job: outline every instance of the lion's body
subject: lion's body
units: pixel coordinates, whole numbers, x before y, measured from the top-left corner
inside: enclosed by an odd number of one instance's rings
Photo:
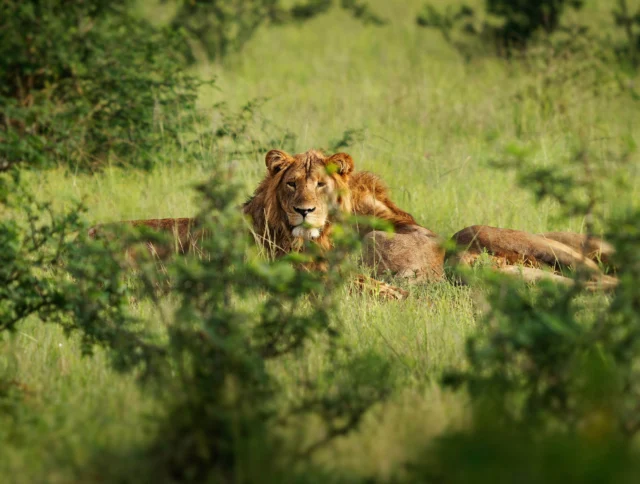
[[[130,220],[96,225],[89,230],[88,234],[90,238],[94,239],[100,236],[113,237],[124,225],[136,228],[142,227],[162,233],[168,234],[170,239],[167,243],[161,243],[149,241],[145,243],[147,250],[155,257],[164,260],[175,254],[185,254],[199,251],[198,243],[205,235],[204,231],[198,228],[195,218],[165,218],[159,219]],[[128,258],[135,260],[138,256],[136,248],[130,248],[127,252]]]
[[[503,273],[517,275],[532,283],[542,279],[548,279],[567,284],[572,284],[574,280],[558,274],[567,268],[578,268],[587,269],[591,275],[591,282],[587,287],[594,289],[608,289],[616,286],[618,280],[603,274],[597,264],[598,260],[603,260],[603,255],[608,258],[613,252],[613,248],[604,241],[571,232],[551,232],[537,235],[521,231],[480,225],[474,225],[461,230],[453,235],[452,239],[463,251],[455,256],[457,262],[466,265],[473,265],[485,251],[488,255],[494,268]],[[543,267],[556,272],[544,271]]]
[[[399,208],[391,199],[388,189],[382,180],[375,174],[368,172],[357,172],[349,179],[349,187],[351,199],[352,210],[354,214],[365,216],[373,216],[384,220],[392,224],[396,232],[401,231],[407,227],[412,227],[418,225],[413,216]]]
[[[614,247],[609,243],[599,238],[571,232],[547,232],[538,234],[545,238],[557,241],[568,246],[592,260],[598,260],[606,264],[611,262],[611,258],[615,251]]]
[[[395,228],[395,234],[373,231],[366,235],[363,256],[364,263],[372,267],[376,274],[389,273],[418,280],[436,280],[443,277],[445,254],[438,236],[417,223],[413,216],[399,208],[391,199],[387,188],[380,178],[370,172],[355,172],[352,158],[343,152],[328,156],[313,150],[293,156],[278,150],[272,150],[266,156],[267,173],[251,197],[242,207],[243,212],[251,218],[254,234],[259,243],[276,256],[303,249],[305,240],[311,240],[324,249],[332,248],[332,227],[337,213],[371,216],[385,220]],[[531,281],[548,277],[551,272],[540,270],[544,265],[556,271],[565,267],[587,267],[594,275],[601,274],[595,261],[607,262],[614,249],[604,241],[568,232],[552,232],[536,235],[521,231],[476,225],[457,232],[452,238],[464,250],[456,256],[457,262],[472,265],[483,252],[488,252],[494,267],[502,272],[521,275]],[[146,243],[148,251],[162,259],[172,254],[199,251],[198,240],[208,235],[190,218],[125,221],[92,228],[88,235],[94,237],[105,229],[123,224],[143,227],[173,234],[173,243],[161,245],[150,241]],[[378,287],[385,290],[389,297],[398,298],[404,291],[378,283]],[[607,282],[611,288],[616,283],[613,279]]]
[[[598,268],[593,261],[571,247],[553,239],[517,230],[507,229],[481,225],[475,225],[466,228],[453,235],[453,240],[459,245],[467,247],[469,253],[480,253],[485,250],[497,258],[503,259],[505,265],[520,264],[528,265],[532,267],[539,267],[544,264],[552,267],[556,266],[575,267],[583,265],[597,272]]]
[[[372,231],[366,235],[363,250],[363,262],[373,268],[375,275],[379,277],[386,273],[390,273],[398,277],[406,278],[413,282],[436,281],[442,279],[444,275],[444,264],[445,252],[442,247],[440,238],[433,232],[423,227],[415,225],[401,227],[397,232],[392,234],[380,231]]]

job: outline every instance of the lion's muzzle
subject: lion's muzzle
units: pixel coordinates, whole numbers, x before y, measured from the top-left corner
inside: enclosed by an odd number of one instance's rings
[[[292,235],[296,237],[300,237],[306,240],[311,240],[316,239],[320,236],[321,230],[318,228],[314,228],[312,227],[308,228],[300,225],[292,228]]]

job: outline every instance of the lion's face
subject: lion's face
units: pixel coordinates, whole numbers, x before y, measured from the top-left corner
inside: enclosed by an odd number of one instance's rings
[[[342,205],[342,198],[347,190],[348,176],[353,169],[353,162],[350,156],[342,153],[327,157],[315,150],[293,156],[278,150],[272,150],[267,154],[266,163],[275,186],[275,193],[279,207],[284,214],[293,236],[308,239],[317,239],[327,225],[330,212]]]

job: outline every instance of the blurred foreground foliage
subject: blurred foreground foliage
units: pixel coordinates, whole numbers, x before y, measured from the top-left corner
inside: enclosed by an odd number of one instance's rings
[[[469,399],[471,422],[467,428],[451,430],[420,451],[415,462],[408,465],[409,482],[420,480],[431,482],[533,482],[636,482],[640,476],[640,455],[637,448],[637,435],[640,430],[640,391],[638,367],[640,348],[640,211],[631,200],[621,197],[616,214],[605,219],[600,209],[603,183],[614,183],[622,195],[631,189],[615,171],[625,169],[629,146],[619,149],[617,159],[607,153],[609,180],[602,179],[602,158],[583,141],[577,144],[573,156],[553,166],[541,166],[531,162],[528,149],[511,146],[499,166],[515,168],[520,185],[534,191],[539,200],[550,198],[558,201],[563,213],[584,216],[588,235],[602,235],[614,246],[616,251],[611,264],[620,282],[610,295],[590,293],[587,289],[588,272],[577,267],[574,286],[564,287],[543,280],[534,287],[491,273],[485,276],[488,310],[482,318],[479,332],[467,341],[467,368],[446,371],[441,382],[452,389],[464,389]]]
[[[308,252],[270,262],[259,255],[245,220],[236,208],[238,191],[226,174],[219,174],[200,187],[202,228],[216,235],[202,240],[202,254],[162,264],[154,259],[137,260],[134,285],[122,277],[130,262],[124,254],[148,234],[125,232],[119,240],[87,240],[65,237],[74,230],[84,231],[80,207],[58,216],[19,189],[19,175],[3,174],[3,207],[20,207],[32,214],[18,231],[19,220],[2,221],[2,239],[10,249],[3,260],[2,334],[14,330],[26,316],[60,324],[69,331],[80,334],[88,355],[97,344],[106,348],[117,371],[138,376],[142,390],[154,396],[160,410],[154,414],[152,440],[123,471],[121,467],[90,469],[118,481],[138,480],[181,482],[244,482],[321,481],[327,477],[310,457],[334,439],[354,431],[370,409],[398,391],[397,369],[377,354],[359,351],[357,355],[341,342],[337,294],[350,265],[349,255],[359,246],[359,237],[346,228],[336,230],[336,250],[323,254],[310,245]],[[640,212],[631,205],[605,220],[595,206],[600,203],[597,178],[599,158],[584,145],[567,161],[582,168],[555,171],[529,162],[528,150],[510,147],[503,165],[517,167],[519,182],[534,187],[538,198],[559,198],[566,213],[584,213],[591,234],[598,228],[617,250],[611,263],[620,283],[611,294],[590,294],[586,289],[587,274],[576,270],[574,287],[559,287],[545,280],[534,287],[492,273],[484,276],[487,309],[478,332],[468,340],[466,367],[444,373],[442,384],[468,396],[470,419],[423,446],[390,481],[397,482],[516,482],[606,481],[635,482],[640,475],[640,457],[635,446],[639,426],[640,390],[637,371],[640,340]],[[311,342],[330,354],[329,366],[300,376],[294,388],[284,388],[271,369],[304,352]],[[132,301],[150,301],[166,332],[154,333],[131,317],[128,308]],[[2,380],[0,387],[0,409],[12,413],[20,412],[20,382]],[[327,264],[327,273],[295,269],[301,263]],[[322,433],[303,431],[308,419],[321,423]]]
[[[248,225],[237,207],[237,189],[229,179],[219,175],[199,188],[202,210],[198,217],[205,232],[216,234],[201,241],[201,257],[177,258],[165,265],[149,256],[135,259],[136,283],[128,285],[124,272],[131,270],[131,254],[149,234],[131,230],[114,239],[86,240],[81,205],[64,214],[56,214],[20,188],[18,173],[2,176],[5,192],[1,207],[27,211],[26,227],[19,227],[19,220],[3,219],[0,229],[4,248],[0,286],[0,338],[14,330],[27,317],[57,323],[80,335],[85,353],[91,354],[96,345],[106,348],[116,370],[137,375],[143,390],[155,396],[161,408],[155,416],[155,435],[130,476],[112,476],[122,481],[146,474],[148,482],[166,481],[193,482],[249,482],[286,475],[335,438],[355,430],[369,409],[389,396],[394,386],[394,372],[385,359],[369,351],[356,356],[341,343],[340,323],[335,318],[338,301],[336,294],[349,270],[349,255],[361,244],[357,232],[336,227],[336,249],[326,253],[311,245],[308,252],[271,261],[259,256]],[[311,340],[332,354],[330,366],[299,380],[294,398],[283,398],[281,384],[271,371],[272,365],[303,352]],[[130,315],[130,302],[149,300],[167,333],[153,332]],[[302,434],[299,442],[282,439],[282,432],[313,415],[325,431],[319,436]],[[11,381],[0,381],[0,401],[13,411],[20,406]],[[327,272],[296,269],[301,264],[327,265]],[[163,304],[168,286],[171,291],[171,311]],[[156,233],[157,243],[171,242]]]

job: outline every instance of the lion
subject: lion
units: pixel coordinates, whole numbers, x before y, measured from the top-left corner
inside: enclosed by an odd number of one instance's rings
[[[354,163],[352,157],[344,152],[327,156],[320,151],[312,150],[300,154],[292,155],[280,150],[270,150],[265,157],[267,172],[265,177],[259,184],[252,197],[243,204],[242,211],[251,219],[254,235],[260,244],[278,256],[294,251],[303,250],[305,241],[310,241],[327,250],[332,248],[333,214],[338,211],[343,213],[377,217],[390,223],[398,233],[389,247],[401,241],[407,247],[411,242],[415,250],[431,254],[432,247],[424,248],[425,233],[432,233],[427,229],[419,226],[413,216],[401,209],[391,200],[386,185],[375,175],[368,172],[354,172]],[[94,238],[107,228],[125,224],[133,226],[144,226],[154,230],[173,233],[175,242],[173,249],[148,242],[147,247],[153,255],[163,258],[173,253],[188,253],[198,248],[197,242],[204,235],[193,218],[124,221],[93,227],[88,234]],[[436,257],[424,258],[436,267],[431,270],[420,270],[415,264],[401,267],[407,252],[390,250],[383,258],[385,267],[402,273],[437,274],[442,273],[444,251],[438,251]],[[359,275],[356,281],[357,285],[372,287],[386,297],[400,299],[406,297],[407,291]],[[381,239],[383,232],[373,232],[369,238],[375,240]],[[376,256],[366,258],[372,265],[376,265]]]
[[[563,284],[574,284],[573,280],[559,274],[564,268],[580,268],[589,272],[592,278],[587,287],[591,289],[612,288],[617,285],[617,279],[602,274],[597,262],[609,259],[615,249],[606,242],[596,238],[570,232],[550,232],[536,235],[522,231],[481,225],[474,225],[461,230],[452,236],[452,240],[463,250],[454,256],[454,262],[471,266],[486,252],[494,269],[507,274],[518,275],[531,283],[544,279],[550,279]],[[541,269],[551,269],[552,273]]]
[[[396,232],[393,236],[377,230],[365,235],[364,263],[374,268],[376,276],[387,270],[404,277],[414,276],[418,281],[425,278],[434,279],[443,275],[444,251],[437,247],[435,234],[418,224],[412,215],[401,209],[391,200],[388,189],[379,177],[369,172],[355,172],[353,158],[346,153],[338,153],[328,156],[319,151],[313,150],[294,155],[278,150],[271,150],[265,157],[267,173],[253,195],[243,206],[243,211],[251,218],[256,237],[263,246],[279,255],[295,250],[301,250],[305,241],[313,241],[324,249],[331,249],[332,213],[337,210],[347,214],[375,217],[387,221]]]
[[[611,244],[597,237],[569,232],[546,232],[537,234],[545,238],[553,240],[562,243],[578,252],[595,261],[599,261],[605,264],[611,264],[615,249]]]
[[[137,228],[143,227],[161,233],[167,233],[171,236],[169,243],[149,240],[145,241],[145,245],[148,251],[153,257],[163,261],[175,254],[202,253],[199,243],[206,235],[204,230],[200,228],[198,221],[194,218],[163,218],[156,219],[129,220],[95,225],[89,229],[88,235],[92,240],[103,236],[109,238],[115,237],[117,233],[127,226]],[[125,255],[132,265],[136,264],[141,255],[136,247],[128,247]]]
[[[270,150],[265,157],[267,173],[253,195],[243,206],[243,212],[250,217],[259,240],[263,245],[279,254],[300,249],[305,240],[312,240],[325,250],[331,248],[332,211],[339,210],[346,214],[377,217],[388,222],[398,231],[406,227],[417,226],[415,219],[392,202],[385,185],[377,176],[369,172],[354,172],[354,163],[352,157],[344,152],[326,156],[320,151],[312,150],[294,156],[279,150]]]
[[[442,245],[442,239],[436,234],[430,230],[418,225],[402,226],[396,233],[377,231],[369,232],[364,239],[363,252],[362,257],[364,264],[372,268],[376,277],[380,277],[387,274],[406,279],[411,283],[440,281],[444,278],[444,265],[445,251]]]
[[[468,227],[456,233],[451,239],[464,250],[447,259],[441,237],[419,224],[412,215],[398,207],[391,199],[388,189],[379,177],[369,172],[356,172],[352,157],[346,153],[327,155],[317,149],[293,155],[280,150],[270,150],[265,157],[266,173],[253,194],[240,208],[250,219],[257,242],[276,256],[304,249],[305,242],[311,241],[326,250],[331,249],[334,217],[337,212],[381,218],[392,225],[395,233],[372,231],[365,235],[362,261],[372,269],[377,278],[386,273],[419,281],[435,281],[443,279],[445,260],[471,265],[486,251],[492,259],[494,268],[502,272],[519,275],[530,281],[551,278],[560,282],[571,283],[571,279],[541,269],[547,267],[555,272],[567,267],[582,267],[594,274],[594,278],[613,288],[616,279],[602,276],[596,261],[606,262],[613,253],[613,248],[604,241],[568,232],[552,232],[536,235],[521,231],[478,225]],[[125,221],[108,225],[128,224],[173,233],[173,247],[162,247],[149,241],[146,246],[153,255],[163,258],[173,253],[199,252],[198,242],[207,235],[194,218]],[[406,291],[360,275],[356,280],[359,287],[374,287],[387,297],[400,299],[406,296]],[[103,226],[96,226],[89,232],[93,238]]]

